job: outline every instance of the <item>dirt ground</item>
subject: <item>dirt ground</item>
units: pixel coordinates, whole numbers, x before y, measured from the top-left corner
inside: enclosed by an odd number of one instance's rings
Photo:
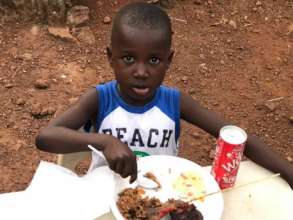
[[[278,153],[291,162],[293,157],[293,39],[293,0],[269,0],[263,1],[249,0],[245,1],[211,0],[178,1],[174,8],[166,10],[173,21],[175,58],[164,84],[177,87],[190,94],[203,105],[250,132],[257,135]],[[98,16],[96,20],[92,20],[88,25],[95,37],[85,42],[60,39],[49,34],[46,26],[19,17],[7,19],[0,19],[0,165],[0,193],[22,190],[27,187],[40,160],[56,161],[56,156],[36,150],[34,139],[39,129],[47,125],[50,120],[76,101],[79,96],[91,86],[114,78],[105,55],[105,48],[108,44],[111,25],[103,23],[106,15],[112,18],[118,8],[122,5],[122,1],[98,1],[97,12]],[[181,145],[180,155],[204,166],[212,163],[211,153],[215,146],[215,139],[201,130],[183,123],[180,145]]]

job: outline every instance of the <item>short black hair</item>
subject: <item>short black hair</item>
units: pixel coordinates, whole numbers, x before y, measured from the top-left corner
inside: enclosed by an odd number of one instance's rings
[[[166,33],[165,34],[166,40],[169,46],[171,46],[172,36],[172,28],[171,21],[169,17],[166,12],[157,6],[156,5],[142,2],[137,2],[135,3],[131,3],[121,8],[115,17],[113,22],[112,29],[112,37],[114,34],[114,32],[118,30],[123,23],[131,27],[142,29],[148,28],[151,29],[159,29]],[[111,42],[113,39],[111,37]]]

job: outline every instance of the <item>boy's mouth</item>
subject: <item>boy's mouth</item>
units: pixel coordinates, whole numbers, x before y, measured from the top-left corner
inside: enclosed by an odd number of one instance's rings
[[[150,90],[149,88],[143,87],[145,88],[137,87],[132,87],[133,91],[137,94],[141,96],[145,96]]]

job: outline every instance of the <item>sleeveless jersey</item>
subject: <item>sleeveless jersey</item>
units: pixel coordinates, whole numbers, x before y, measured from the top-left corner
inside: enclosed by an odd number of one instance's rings
[[[96,123],[96,127],[99,133],[109,134],[118,138],[123,142],[127,144],[134,153],[139,156],[156,155],[156,154],[165,155],[177,155],[177,142],[180,131],[180,94],[178,90],[164,86],[160,86],[157,90],[152,100],[144,106],[133,106],[128,104],[120,97],[116,81],[109,81],[111,82],[96,86],[99,98],[97,118]],[[99,156],[93,152],[92,157],[92,162],[90,170],[100,165],[104,164]]]

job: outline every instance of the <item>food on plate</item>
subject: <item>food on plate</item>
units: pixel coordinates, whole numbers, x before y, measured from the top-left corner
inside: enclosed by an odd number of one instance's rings
[[[172,184],[173,188],[179,195],[181,197],[185,199],[190,200],[203,197],[206,193],[206,189],[205,186],[204,181],[200,173],[193,171],[187,171],[183,172],[174,180]]]
[[[198,211],[194,205],[180,200],[169,199],[168,201],[163,203],[158,199],[153,197],[151,198],[145,196],[145,191],[141,188],[127,188],[120,193],[117,203],[118,208],[125,219],[130,220],[159,220],[166,215],[170,213],[171,220],[202,220],[203,218],[202,214]]]
[[[153,181],[157,184],[157,188],[161,188],[161,185],[156,176],[151,172],[148,172],[144,174],[144,178],[145,177],[152,180]]]
[[[150,219],[149,216],[158,215],[157,210],[157,208],[161,206],[161,202],[158,199],[154,198],[149,199],[148,197],[142,197],[145,193],[145,191],[141,188],[138,187],[133,189],[131,188],[127,188],[120,193],[119,194],[119,198],[117,202],[117,205],[119,210],[123,216],[124,217],[129,220],[145,220]]]
[[[170,212],[170,216],[171,220],[203,220],[203,216],[200,211],[198,211],[194,204],[181,201],[182,200],[175,200],[176,205],[176,209]]]

